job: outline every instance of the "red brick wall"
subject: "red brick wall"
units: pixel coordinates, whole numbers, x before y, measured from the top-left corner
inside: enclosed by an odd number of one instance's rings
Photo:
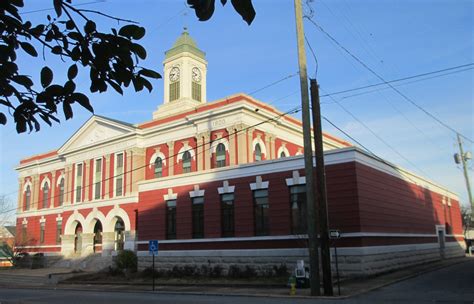
[[[366,232],[418,233],[435,233],[435,225],[443,225],[448,222],[452,227],[454,234],[462,234],[461,221],[458,202],[451,199],[451,207],[442,204],[442,195],[423,188],[412,183],[374,169],[357,162],[356,166],[360,211],[360,218],[362,230]],[[449,208],[451,211],[452,221],[449,217]]]

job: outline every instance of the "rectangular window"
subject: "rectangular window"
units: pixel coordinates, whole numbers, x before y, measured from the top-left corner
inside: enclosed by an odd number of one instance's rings
[[[169,87],[170,89],[169,96],[170,96],[169,100],[172,101],[176,100],[180,98],[180,83],[178,80],[177,82],[171,83]]]
[[[116,166],[115,173],[116,177],[115,184],[115,196],[122,196],[123,194],[123,183],[124,177],[123,179],[124,169],[124,155],[125,154],[121,153],[116,155]]]
[[[60,244],[61,243],[62,227],[62,221],[57,221],[56,232],[56,244]]]
[[[95,160],[95,164],[94,183],[94,199],[96,199],[96,200],[101,198],[102,178],[102,158]]]
[[[204,197],[200,196],[202,197],[196,197],[192,198],[192,234],[193,238],[203,238],[204,236]]]
[[[166,201],[166,235],[167,239],[176,239],[176,200],[170,200]]]
[[[253,192],[254,198],[254,203],[255,225],[255,232],[257,236],[264,235],[269,235],[269,212],[268,191],[266,188],[261,190],[256,190]]]
[[[76,196],[76,202],[81,202],[82,200],[82,186],[83,164],[77,164],[76,167],[76,177],[75,181],[76,187],[75,186]]]
[[[193,81],[192,84],[192,99],[196,100],[197,101],[201,101],[201,84],[197,83]]]
[[[228,193],[221,195],[221,214],[222,236],[224,237],[234,237],[234,193]]]
[[[65,180],[66,179],[62,178],[59,184],[59,206],[62,206],[64,202],[64,192]]]
[[[290,187],[290,203],[292,230],[292,234],[307,234],[307,220],[306,197],[306,185],[298,185]]]
[[[40,244],[43,244],[44,243],[45,233],[45,223],[43,222],[41,223],[40,224]]]

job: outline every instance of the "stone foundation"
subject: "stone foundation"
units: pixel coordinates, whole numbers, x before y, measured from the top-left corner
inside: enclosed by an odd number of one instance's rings
[[[208,269],[217,265],[223,268],[223,275],[225,275],[231,266],[244,269],[248,266],[260,274],[267,274],[281,265],[286,265],[290,272],[294,269],[298,260],[305,260],[305,265],[309,265],[307,249],[296,248],[298,249],[271,249],[249,250],[204,250],[182,251],[160,251],[155,260],[155,269],[162,271],[171,271],[175,266],[180,267],[190,266],[196,269],[206,265]],[[435,261],[441,259],[439,244],[435,243],[427,244],[400,245],[388,246],[378,246],[355,248],[338,248],[338,259],[339,273],[341,277],[349,277],[368,276],[403,268],[413,265]],[[451,258],[464,256],[464,244],[455,242],[447,243],[444,254],[446,258]],[[138,269],[142,270],[152,265],[152,257],[143,251],[138,253]],[[333,274],[336,275],[334,249],[331,249]]]

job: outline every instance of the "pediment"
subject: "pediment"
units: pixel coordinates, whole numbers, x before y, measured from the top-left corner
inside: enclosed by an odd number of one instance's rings
[[[61,154],[103,143],[126,134],[133,133],[135,130],[134,126],[130,124],[98,116],[93,116],[59,149],[58,153]]]

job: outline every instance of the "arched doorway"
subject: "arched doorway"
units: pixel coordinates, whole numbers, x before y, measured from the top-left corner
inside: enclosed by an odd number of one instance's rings
[[[114,227],[115,237],[115,250],[118,251],[123,250],[124,248],[124,236],[125,226],[123,220],[119,217],[117,217],[117,220]]]
[[[82,234],[83,228],[82,230],[82,225],[78,222],[75,229],[74,248],[74,253],[79,254],[81,253],[82,247]]]
[[[98,220],[96,220],[94,227],[93,247],[94,252],[102,252],[102,231],[103,233],[102,223]]]

